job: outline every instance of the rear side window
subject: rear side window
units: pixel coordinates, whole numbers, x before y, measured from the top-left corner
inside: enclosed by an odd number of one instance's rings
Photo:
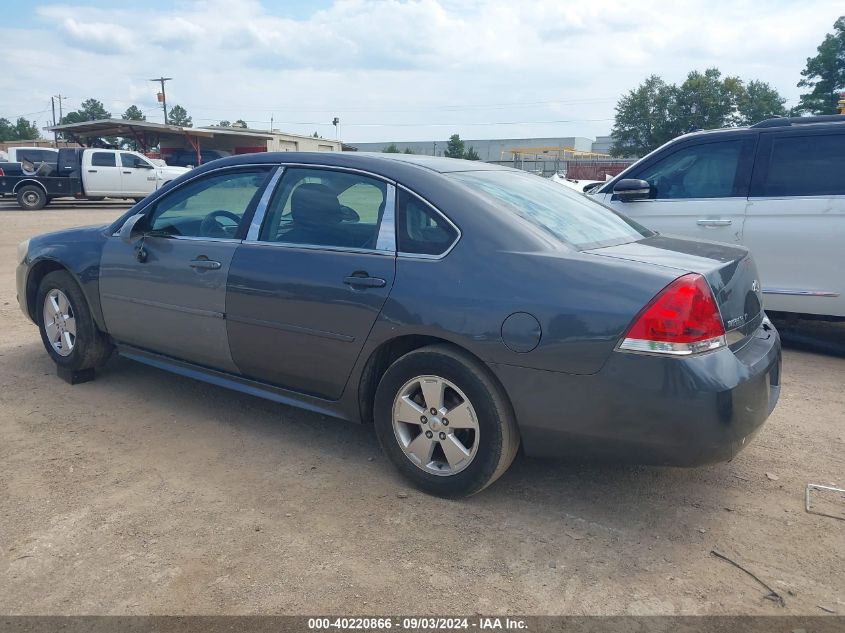
[[[116,154],[109,152],[94,152],[92,155],[91,164],[92,166],[103,167],[116,167]]]
[[[57,153],[46,150],[19,150],[17,153],[18,162],[24,160],[36,163],[43,162],[57,162]]]
[[[463,183],[505,211],[509,211],[538,227],[574,248],[584,250],[636,241],[654,234],[635,222],[593,201],[580,193],[538,176],[515,171],[488,171],[456,172],[449,176]]]
[[[419,198],[401,189],[397,193],[397,247],[399,252],[412,254],[435,255],[441,255],[447,251],[458,237],[458,232],[450,223]]]
[[[832,134],[828,135],[785,136],[773,138],[768,153],[767,168],[757,195],[764,197],[830,195],[845,195],[845,134]]]
[[[742,147],[742,140],[734,140],[693,145],[681,149],[643,169],[640,173],[632,176],[647,181],[651,186],[653,199],[676,199],[732,197],[736,195],[736,182]]]
[[[340,248],[376,249],[380,225],[387,199],[387,186],[385,182],[356,173],[325,169],[296,167],[286,169],[280,183],[269,204],[259,238],[261,241]]]

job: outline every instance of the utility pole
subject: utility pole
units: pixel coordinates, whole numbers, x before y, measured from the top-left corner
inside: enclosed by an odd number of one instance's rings
[[[56,125],[55,112],[55,104],[54,99],[58,100],[59,113],[59,117],[58,124],[61,124],[63,118],[62,101],[69,98],[60,94],[59,94],[54,97],[51,97],[51,104],[53,107],[53,115],[54,125]],[[54,139],[58,149],[58,134],[54,132]]]
[[[52,124],[55,128],[56,122],[55,97],[51,95],[52,122]],[[58,134],[54,129],[54,146],[58,149]]]
[[[149,80],[152,82],[156,82],[160,83],[161,87],[161,92],[157,93],[157,98],[160,103],[162,103],[164,115],[164,123],[167,124],[168,123],[166,102],[165,82],[172,80],[172,78],[161,77]]]

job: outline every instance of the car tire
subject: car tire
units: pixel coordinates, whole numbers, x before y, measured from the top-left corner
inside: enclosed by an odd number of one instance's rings
[[[71,371],[90,369],[98,367],[107,361],[112,351],[112,346],[107,336],[97,328],[84,295],[73,277],[67,271],[55,271],[48,274],[42,279],[37,292],[35,305],[37,321],[45,349],[57,365]],[[48,297],[51,306],[59,306],[62,319],[57,318],[56,312],[50,312],[48,306]]]
[[[26,210],[38,210],[43,208],[47,202],[47,196],[45,192],[41,187],[34,185],[25,185],[18,190],[17,195],[17,201],[19,206]]]
[[[448,498],[466,497],[480,492],[503,474],[516,456],[520,441],[512,405],[488,369],[471,356],[452,346],[443,344],[424,347],[406,354],[397,360],[386,370],[377,387],[374,404],[375,429],[382,449],[401,473],[417,487],[429,493]]]

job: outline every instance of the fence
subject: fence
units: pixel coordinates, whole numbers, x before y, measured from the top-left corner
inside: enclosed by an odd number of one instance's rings
[[[569,159],[565,160],[553,158],[543,159],[517,159],[502,161],[486,161],[492,163],[522,169],[548,178],[555,173],[564,175],[568,178],[590,180],[604,180],[609,176],[615,176],[632,164],[635,159]]]

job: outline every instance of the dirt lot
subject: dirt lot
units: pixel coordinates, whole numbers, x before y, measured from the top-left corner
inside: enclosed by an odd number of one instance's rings
[[[332,613],[699,614],[845,614],[845,522],[803,512],[803,493],[806,482],[845,486],[845,357],[790,349],[785,352],[783,392],[779,407],[755,441],[733,463],[692,470],[583,465],[519,459],[496,486],[468,501],[452,502],[431,498],[406,487],[380,453],[372,429],[329,420],[114,358],[92,383],[71,387],[59,380],[34,327],[18,312],[13,285],[17,242],[45,230],[110,221],[120,210],[113,202],[26,213],[0,201],[0,533],[0,614]],[[784,597],[785,609],[764,598],[766,591],[745,573],[710,554],[714,548],[747,567]],[[845,328],[831,332],[845,343]]]

